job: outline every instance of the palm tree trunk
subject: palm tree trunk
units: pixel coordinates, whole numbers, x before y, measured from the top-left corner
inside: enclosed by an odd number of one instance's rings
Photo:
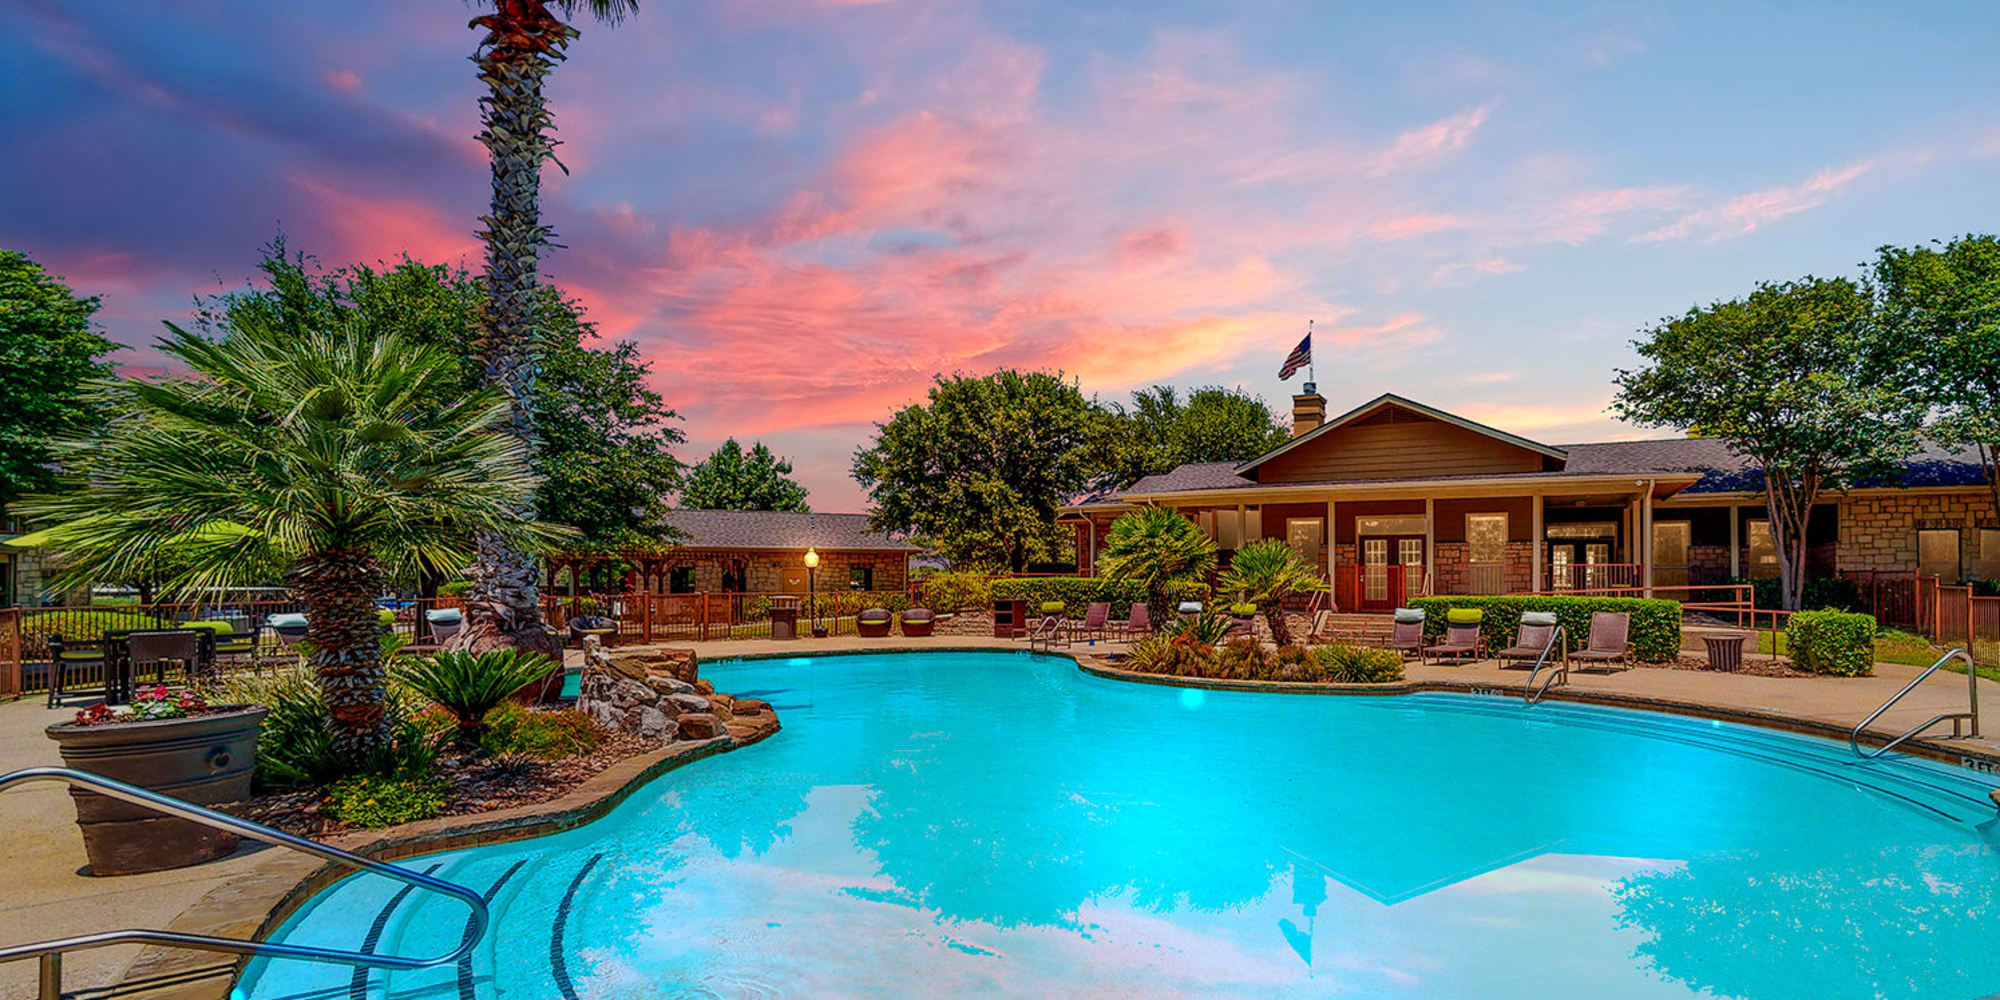
[[[381,629],[374,600],[385,584],[385,576],[371,558],[359,553],[339,550],[314,553],[300,559],[287,580],[306,605],[308,661],[316,673],[330,713],[330,731],[338,745],[355,760],[382,749],[388,743],[386,674],[382,658]]]
[[[1149,581],[1147,591],[1147,603],[1153,629],[1158,630],[1168,622],[1171,609],[1168,591],[1165,582],[1161,581]]]
[[[1263,609],[1266,620],[1274,642],[1281,647],[1292,645],[1292,638],[1282,601],[1267,604]]]
[[[483,129],[477,137],[490,153],[492,198],[479,235],[487,249],[481,347],[484,382],[505,392],[511,416],[501,429],[527,444],[532,455],[537,442],[532,410],[536,367],[535,298],[538,286],[538,254],[551,235],[539,217],[540,170],[544,161],[553,159],[552,121],[542,93],[543,81],[576,32],[553,15],[540,0],[498,0],[494,14],[474,19],[472,24],[487,31],[475,60],[489,92],[481,101]],[[533,557],[489,532],[475,538],[478,556],[469,573],[472,583],[466,604],[468,622],[454,643],[459,648],[480,649],[508,646],[559,655],[559,646],[546,633],[537,589],[538,567]],[[531,520],[536,514],[524,505],[518,516]]]

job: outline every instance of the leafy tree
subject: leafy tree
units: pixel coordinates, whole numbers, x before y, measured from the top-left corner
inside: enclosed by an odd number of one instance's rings
[[[50,441],[55,437],[97,428],[101,418],[87,400],[86,383],[110,373],[110,364],[101,359],[115,347],[92,327],[92,317],[100,305],[95,297],[79,297],[29,257],[14,251],[0,250],[0,510],[27,493],[49,490],[56,480]]]
[[[1213,385],[1194,390],[1184,398],[1174,386],[1159,385],[1133,392],[1130,408],[1113,406],[1122,428],[1117,478],[1122,486],[1145,476],[1165,473],[1180,464],[1195,462],[1246,461],[1287,441],[1291,433],[1259,396]]]
[[[542,372],[535,385],[536,440],[531,460],[541,480],[534,497],[536,518],[577,528],[582,546],[609,549],[662,544],[664,499],[678,483],[680,465],[669,449],[683,439],[674,412],[646,384],[649,368],[631,341],[594,347],[598,334],[577,302],[544,285],[537,311],[536,355]],[[452,377],[435,382],[436,402],[442,403],[480,387],[481,373],[475,347],[483,292],[480,279],[458,268],[404,259],[377,267],[359,263],[323,272],[307,254],[288,254],[281,239],[264,248],[258,267],[265,281],[261,286],[197,301],[199,328],[224,335],[246,323],[305,337],[315,330],[353,328],[371,336],[397,336],[451,353],[456,359]]]
[[[706,459],[694,465],[682,484],[681,504],[684,508],[710,510],[756,510],[810,512],[806,489],[790,478],[793,468],[790,462],[776,457],[764,443],[756,442],[747,454],[734,438],[729,438]]]
[[[457,360],[440,348],[356,328],[307,334],[249,321],[218,342],[172,326],[160,348],[193,374],[161,381],[125,380],[106,396],[112,419],[104,436],[64,438],[62,452],[74,490],[24,501],[30,513],[57,522],[46,534],[74,580],[131,578],[163,565],[158,553],[172,551],[172,592],[232,582],[243,566],[275,546],[291,556],[288,582],[306,606],[310,663],[323,690],[335,739],[354,761],[372,756],[388,743],[383,649],[375,602],[389,572],[457,567],[466,558],[473,530],[499,532],[525,547],[552,536],[549,529],[517,516],[536,484],[520,442],[495,430],[504,423],[506,402],[496,391],[476,390],[445,399],[438,390],[458,377]]]
[[[1978,453],[1996,509],[2000,511],[2000,238],[1990,235],[1969,235],[1946,244],[1908,248],[1882,247],[1872,270],[1882,298],[1885,323],[1893,334],[1899,354],[1909,362],[1909,381],[1935,409],[1929,433],[1941,443],[1973,446]]]
[[[479,350],[484,384],[502,391],[510,404],[502,431],[517,438],[534,454],[537,435],[538,310],[546,297],[537,271],[539,254],[551,235],[539,216],[540,175],[544,161],[554,160],[553,119],[543,93],[544,80],[578,32],[549,9],[552,5],[566,17],[584,10],[602,23],[614,24],[637,9],[637,0],[491,0],[492,12],[472,19],[471,25],[485,32],[473,57],[488,93],[480,99],[482,128],[476,137],[490,151],[491,203],[479,235],[486,245]],[[510,546],[505,533],[481,531],[470,575],[466,628],[454,641],[463,648],[510,646],[560,657],[560,649],[545,630],[537,593],[538,564],[527,552]],[[532,511],[525,501],[517,515],[526,520]]]
[[[1229,568],[1219,582],[1221,589],[1239,594],[1239,600],[1254,603],[1265,617],[1273,638],[1281,647],[1291,645],[1292,639],[1283,605],[1291,596],[1321,592],[1327,589],[1315,566],[1300,559],[1297,553],[1286,541],[1279,539],[1262,539],[1243,546],[1235,551]]]
[[[1780,601],[1786,609],[1798,609],[1806,561],[1806,537],[1812,507],[1822,494],[1885,467],[1915,449],[1920,416],[1906,404],[1890,376],[1897,363],[1868,288],[1851,280],[1807,278],[1794,282],[1760,285],[1748,297],[1690,309],[1684,316],[1662,320],[1634,345],[1648,367],[1616,373],[1620,391],[1612,407],[1620,416],[1646,425],[1702,428],[1758,464],[1781,571]]]
[[[1204,577],[1216,562],[1215,543],[1184,515],[1169,508],[1149,507],[1121,515],[1107,530],[1101,552],[1101,565],[1107,578],[1140,580],[1145,586],[1149,613],[1156,628],[1168,622],[1170,593],[1176,584]]]
[[[984,376],[937,376],[926,403],[907,406],[879,425],[873,443],[856,451],[852,475],[872,497],[876,529],[914,531],[955,563],[994,566],[1019,571],[1031,563],[1067,558],[1074,536],[1054,522],[1057,508],[1069,497],[1104,484],[1109,477],[1113,420],[1059,373],[1000,371]]]

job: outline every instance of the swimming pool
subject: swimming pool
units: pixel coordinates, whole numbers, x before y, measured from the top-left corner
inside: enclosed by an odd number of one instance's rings
[[[1143,686],[1085,675],[1066,659],[1015,654],[906,654],[716,663],[703,667],[719,688],[771,701],[786,728],[761,744],[663,776],[598,823],[558,835],[408,861],[490,895],[495,928],[461,966],[387,975],[289,962],[253,962],[241,987],[250,998],[417,997],[537,998],[794,997],[1533,997],[1974,998],[2000,990],[2000,956],[1990,943],[2000,869],[1988,780],[1917,759],[1859,765],[1844,745],[1764,730],[1640,712],[1464,695],[1320,697]],[[463,934],[464,906],[358,876],[321,893],[278,931],[281,939],[412,955],[444,952]]]

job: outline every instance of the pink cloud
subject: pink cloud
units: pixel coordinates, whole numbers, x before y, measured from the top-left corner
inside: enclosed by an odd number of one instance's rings
[[[1731,198],[1718,205],[1689,212],[1667,225],[1647,232],[1635,238],[1635,242],[1664,242],[1700,236],[1711,242],[1745,234],[1776,221],[1826,204],[1854,182],[1878,168],[1879,162],[1870,158],[1841,166],[1822,169],[1798,184],[1773,186]]]
[[[407,253],[418,260],[477,265],[482,251],[466,222],[451,215],[429,202],[410,197],[363,195],[340,189],[331,181],[303,171],[293,171],[286,178],[302,195],[309,213],[330,236],[329,244],[314,248],[325,259],[338,261],[384,259]]]
[[[328,86],[337,91],[344,93],[354,93],[362,88],[362,80],[355,72],[349,69],[340,69],[326,74],[325,79]]]

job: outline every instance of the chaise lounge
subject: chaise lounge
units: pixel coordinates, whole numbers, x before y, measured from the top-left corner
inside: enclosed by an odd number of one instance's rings
[[[1557,617],[1553,612],[1522,612],[1516,638],[1512,644],[1493,653],[1494,657],[1501,660],[1526,661],[1538,660],[1549,649],[1559,625]]]
[[[1423,609],[1399,608],[1394,613],[1391,635],[1384,648],[1398,652],[1406,656],[1421,653],[1427,615]]]
[[[1420,652],[1425,661],[1450,657],[1456,661],[1479,660],[1484,652],[1482,629],[1483,612],[1479,609],[1453,608],[1447,611],[1446,632],[1442,642],[1422,647]]]
[[[1589,640],[1585,648],[1569,654],[1571,659],[1589,663],[1618,664],[1620,669],[1630,668],[1629,614],[1621,612],[1594,612],[1591,621]]]

